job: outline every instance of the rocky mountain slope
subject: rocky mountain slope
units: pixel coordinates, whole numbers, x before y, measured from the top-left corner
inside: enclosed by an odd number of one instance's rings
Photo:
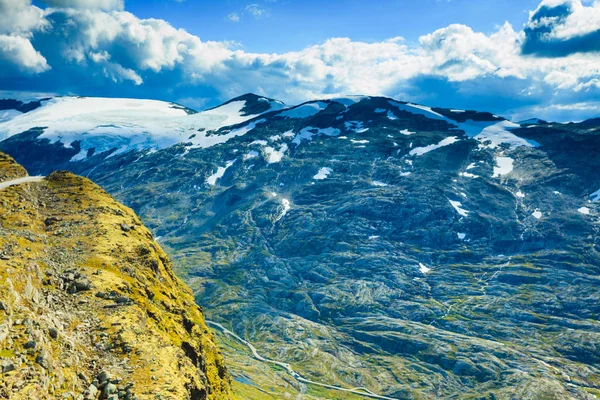
[[[72,138],[86,138],[85,130],[61,143],[59,128],[33,123],[12,131],[0,123],[1,147],[37,175],[59,166],[90,177],[135,210],[172,258],[177,273],[187,281],[210,318],[254,345],[262,357],[290,364],[301,378],[344,388],[362,387],[388,398],[459,398],[586,399],[600,396],[599,249],[600,164],[596,154],[600,146],[600,127],[593,123],[562,124],[531,120],[516,124],[489,113],[426,107],[379,97],[362,96],[310,102],[294,107],[247,113],[255,116],[233,125],[210,128],[194,126],[198,135],[211,140],[200,147],[191,133],[186,140],[175,130],[172,146],[131,149],[123,153],[118,146],[99,153],[92,149],[80,158],[81,145]],[[277,364],[258,361],[244,343],[218,329],[228,366],[244,398],[359,398],[354,394],[308,383]],[[247,94],[240,109],[259,107],[265,100]]]
[[[173,274],[170,261],[133,211],[116,202],[103,190],[90,181],[67,172],[57,172],[38,182],[9,185],[15,179],[26,176],[26,171],[11,158],[0,153],[0,285],[0,399],[233,399],[230,380],[213,334],[207,329],[201,309],[195,305],[191,291]]]

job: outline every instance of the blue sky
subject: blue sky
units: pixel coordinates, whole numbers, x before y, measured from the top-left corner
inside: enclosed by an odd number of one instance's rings
[[[381,1],[365,0],[312,0],[246,1],[234,0],[212,1],[188,0],[180,2],[173,0],[130,0],[125,3],[125,9],[142,18],[162,18],[177,27],[182,28],[204,40],[232,40],[240,43],[245,50],[252,52],[284,52],[303,49],[308,46],[319,44],[332,37],[348,37],[358,41],[376,42],[400,35],[409,41],[416,42],[420,36],[454,23],[465,24],[477,31],[490,32],[507,21],[514,26],[522,26],[528,20],[528,12],[536,7],[539,0],[385,0]],[[258,18],[246,9],[250,4],[256,4],[258,9],[265,12]],[[233,13],[241,19],[236,24],[226,18]]]
[[[250,91],[294,104],[309,100],[353,94],[379,95],[436,106],[489,111],[515,120],[537,117],[556,121],[579,120],[600,116],[600,0],[298,0],[223,0],[219,1],[171,0],[0,0],[0,96],[65,95],[150,98],[177,102],[201,110]]]

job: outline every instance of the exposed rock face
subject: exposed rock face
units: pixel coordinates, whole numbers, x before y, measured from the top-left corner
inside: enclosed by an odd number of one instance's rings
[[[6,154],[0,152],[0,182],[2,182],[11,180],[27,176],[27,171],[20,165],[15,162],[13,158]]]
[[[173,274],[170,261],[136,215],[90,181],[67,172],[57,172],[38,183],[27,183],[0,190],[0,365],[0,398],[15,399],[233,399],[229,376],[213,335],[206,327],[201,309],[195,303],[191,291]],[[8,157],[0,153],[0,177],[22,177],[26,172]]]
[[[254,344],[263,356],[289,363],[307,378],[350,388],[362,386],[393,398],[585,399],[600,395],[600,301],[599,204],[600,131],[597,125],[530,122],[522,127],[487,113],[421,107],[373,97],[312,102],[290,110],[268,112],[240,124],[208,132],[206,137],[231,137],[211,147],[200,148],[184,143],[156,151],[137,151],[108,157],[98,154],[74,162],[55,148],[73,152],[77,149],[33,139],[31,132],[13,136],[0,145],[37,173],[53,167],[26,153],[32,144],[73,171],[89,176],[126,204],[135,209],[173,259],[179,274],[187,280],[212,321],[220,322]],[[247,349],[226,336],[220,336],[234,377],[244,399],[260,398],[273,387],[275,397],[333,398],[346,396],[300,383],[292,375],[250,358]],[[137,235],[138,227],[130,221],[119,221],[118,234]],[[102,292],[113,304],[124,295]],[[64,286],[71,288],[80,278],[70,275]],[[50,221],[49,229],[58,229],[64,221]]]

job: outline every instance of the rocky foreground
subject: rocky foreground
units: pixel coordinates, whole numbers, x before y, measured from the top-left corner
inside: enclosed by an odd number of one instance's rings
[[[173,274],[170,261],[136,215],[90,181],[67,172],[57,172],[38,183],[27,183],[0,189],[0,399],[21,399],[233,399],[230,379],[212,333],[207,329],[201,309],[195,304],[191,291]],[[8,156],[0,153],[0,183],[26,176],[26,171]]]

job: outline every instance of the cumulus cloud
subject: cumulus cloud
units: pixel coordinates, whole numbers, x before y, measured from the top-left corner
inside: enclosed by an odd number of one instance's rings
[[[50,69],[45,58],[39,52],[35,50],[30,41],[25,38],[17,36],[0,35],[0,65],[5,67],[4,73],[8,73],[9,67],[10,66],[25,73],[40,73]]]
[[[42,1],[51,7],[66,8],[91,9],[97,9],[110,11],[111,10],[121,10],[124,8],[124,4],[123,0],[44,0]]]
[[[600,1],[586,7],[578,0],[546,0],[533,12],[524,30],[518,32],[508,22],[489,34],[476,32],[466,25],[451,25],[421,37],[418,44],[408,44],[400,37],[374,43],[359,42],[346,38],[332,38],[319,45],[283,54],[262,54],[245,52],[232,43],[205,41],[160,19],[142,19],[119,9],[123,2],[107,1],[51,0],[55,8],[39,9],[26,0],[0,0],[0,15],[27,16],[7,27],[0,24],[0,89],[76,93],[87,95],[146,97],[168,100],[196,99],[206,105],[247,92],[254,92],[294,103],[316,98],[353,94],[388,95],[402,99],[452,107],[484,109],[508,116],[543,110],[567,112],[563,105],[589,103],[600,97],[600,55],[592,51],[574,51],[546,56],[539,44],[567,42],[594,34],[587,25],[582,23],[583,13],[599,7]],[[592,112],[579,106],[577,112]]]
[[[524,30],[525,38],[522,49],[524,54],[533,54],[552,57],[561,57],[575,53],[600,52],[600,1],[596,1],[589,6],[582,4],[581,0],[544,0],[530,15],[529,20]]]
[[[0,0],[0,33],[8,33],[13,35],[30,36],[32,31],[38,30],[46,26],[46,22],[43,17],[44,12],[39,8],[31,5],[31,0]]]

